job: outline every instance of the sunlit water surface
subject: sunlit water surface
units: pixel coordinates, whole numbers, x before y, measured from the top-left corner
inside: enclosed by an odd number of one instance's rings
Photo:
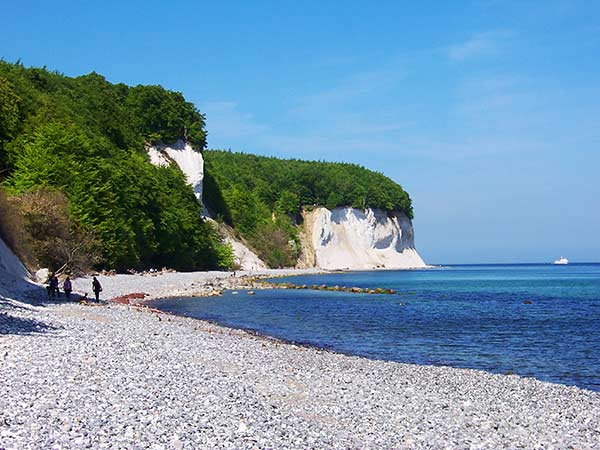
[[[214,321],[227,326],[253,330],[266,335],[370,358],[422,364],[431,364],[480,369],[498,373],[511,373],[600,391],[600,264],[532,265],[469,265],[410,271],[377,271],[301,276],[284,279],[295,284],[392,288],[398,292],[393,295],[376,295],[307,290],[259,290],[254,294],[226,292],[222,297],[166,299],[153,302],[153,306],[177,314]]]

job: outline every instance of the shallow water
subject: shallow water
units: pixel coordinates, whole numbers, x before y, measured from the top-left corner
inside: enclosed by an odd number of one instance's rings
[[[309,285],[320,284],[345,286],[393,288],[399,292],[393,295],[376,295],[306,290],[263,290],[251,296],[244,291],[224,293],[223,297],[166,299],[153,302],[153,306],[173,313],[215,321],[226,326],[248,329],[276,337],[366,357],[412,363],[444,365],[480,369],[498,373],[513,373],[600,391],[600,264],[571,264],[567,266],[539,265],[470,265],[411,271],[382,271],[300,276],[277,280]]]

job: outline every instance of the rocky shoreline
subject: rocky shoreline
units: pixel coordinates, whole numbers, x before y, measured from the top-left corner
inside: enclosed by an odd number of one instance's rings
[[[264,279],[303,274],[322,273],[324,270],[312,269],[265,269],[253,271],[223,272],[218,271],[204,272],[173,272],[169,271],[130,275],[121,274],[115,275],[101,275],[97,277],[103,286],[102,299],[107,300],[127,296],[134,293],[144,294],[143,298],[132,298],[134,304],[140,304],[146,301],[167,297],[182,297],[219,295],[222,291],[230,289],[241,289],[252,290],[272,288],[276,285],[265,282]],[[91,277],[83,277],[73,281],[74,290],[80,294],[87,293],[91,298]]]
[[[511,375],[495,375],[479,371],[376,361],[293,345],[200,321],[159,313],[129,305],[31,304],[5,300],[0,305],[0,449],[42,448],[249,448],[600,448],[600,393]],[[207,273],[101,277],[105,299],[143,291],[147,298],[205,294],[214,288],[243,288],[256,274]],[[74,280],[75,289],[85,293],[89,279]]]

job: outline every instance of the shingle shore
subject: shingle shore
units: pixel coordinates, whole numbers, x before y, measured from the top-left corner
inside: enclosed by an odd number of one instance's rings
[[[600,393],[508,375],[494,375],[479,371],[375,361],[292,345],[191,319],[152,313],[123,305],[91,306],[64,304],[35,307],[5,307],[0,318],[0,448],[12,449],[93,448],[159,449],[226,448],[573,448],[600,448]],[[16,319],[27,326],[10,330]]]

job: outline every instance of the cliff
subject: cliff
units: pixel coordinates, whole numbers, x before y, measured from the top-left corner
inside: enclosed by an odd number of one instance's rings
[[[202,196],[203,190],[204,168],[204,159],[202,153],[193,149],[191,145],[180,139],[171,145],[161,145],[147,146],[146,149],[151,163],[156,166],[169,166],[174,165],[178,167],[184,175],[188,184],[192,187],[197,200],[203,205],[203,217],[209,220],[213,220],[204,204]],[[267,266],[258,256],[241,241],[235,238],[232,231],[226,227],[222,227],[221,231],[225,236],[224,241],[231,245],[233,252],[235,265],[242,270],[256,270],[265,269]],[[216,227],[220,226],[215,223]]]
[[[352,266],[363,267],[414,267],[423,265],[422,260],[410,250],[412,243],[405,244],[412,231],[410,220],[413,216],[413,206],[409,195],[399,184],[382,174],[355,164],[284,159],[218,150],[205,150],[204,154],[205,160],[204,199],[211,210],[236,231],[269,267],[289,267],[294,266],[339,268]],[[308,238],[304,229],[311,226],[311,216],[302,221],[303,210],[326,207],[329,211],[356,207],[354,215],[357,219],[363,211],[371,211],[377,217],[385,211],[397,218],[386,226],[403,231],[390,232],[390,242],[394,241],[398,246],[385,251],[378,247],[360,255],[360,263],[327,261],[327,251],[322,252],[321,246],[312,237]],[[363,230],[365,235],[381,233],[382,225],[375,222],[368,225],[375,227],[372,231]],[[376,239],[377,244],[364,244],[363,249],[384,245]],[[350,239],[340,239],[351,246],[356,244]],[[357,253],[346,252],[356,258]]]
[[[0,61],[0,96],[6,103],[6,129],[0,130],[0,168],[4,186],[17,201],[11,207],[17,212],[18,204],[28,193],[43,188],[63,195],[69,201],[64,213],[74,226],[94,236],[98,243],[99,255],[87,255],[101,267],[121,271],[165,266],[181,270],[206,270],[231,267],[234,257],[243,268],[246,262],[256,268],[262,262],[273,268],[294,267],[304,253],[304,264],[325,267],[401,267],[422,265],[413,245],[404,243],[411,232],[413,209],[409,194],[399,184],[382,174],[354,164],[277,158],[207,149],[204,116],[178,92],[169,91],[159,86],[129,86],[111,83],[96,73],[74,78],[45,70]],[[308,207],[327,207],[333,215],[313,218],[328,238],[323,242],[307,236],[300,225],[302,212]],[[358,239],[350,225],[338,227],[336,210],[351,207],[357,208],[343,220],[353,224],[365,223]],[[231,230],[228,246],[212,224],[198,217],[209,217],[209,211]],[[45,267],[54,264],[46,256],[37,253],[34,265]],[[347,262],[335,258],[333,254],[345,254],[357,260]],[[390,238],[369,240],[365,236],[377,236],[382,233]],[[388,211],[388,222],[376,211]],[[362,218],[362,210],[376,219]],[[39,236],[28,236],[31,242],[39,241]],[[331,241],[339,248],[333,252]]]
[[[377,207],[360,209],[343,206],[329,209],[320,206],[309,212],[304,210],[302,224],[297,229],[297,243],[293,239],[293,233],[287,238],[290,245],[299,249],[297,259],[288,259],[288,264],[295,264],[299,267],[311,267],[327,269],[373,269],[377,268],[396,269],[426,267],[415,248],[412,221],[405,211],[389,212]],[[205,171],[203,155],[181,140],[172,145],[147,147],[152,164],[161,166],[176,165],[185,175],[188,183],[192,186],[198,200],[202,202],[203,184]],[[254,270],[267,267],[265,263],[245,242],[235,237],[245,229],[236,228],[235,220],[232,227],[222,224],[221,231],[233,248],[236,265],[245,270]],[[245,169],[254,163],[253,180],[263,176],[262,172],[273,167],[256,167],[256,161],[265,161],[259,156],[249,161],[234,154],[226,154],[233,160],[238,159],[235,169],[225,171],[217,164],[211,164],[213,174],[222,180],[235,178],[236,182],[244,179]],[[247,219],[247,214],[256,214],[259,210],[270,211],[270,204],[263,208],[253,191],[237,190],[237,198],[228,193],[225,187],[225,198],[229,199],[227,207],[234,212],[241,205],[254,197],[248,208],[238,216],[238,223]],[[268,236],[269,229],[263,226],[248,233],[251,238],[249,244],[255,243],[260,250],[260,236],[273,242],[278,238],[277,233]],[[275,213],[271,213],[271,217],[264,219],[263,223],[276,223]],[[221,153],[207,152],[209,164],[211,156],[220,157]],[[270,163],[281,164],[286,161],[271,159]],[[284,241],[278,248],[288,248]],[[280,235],[285,228],[284,224],[278,231]],[[264,180],[263,186],[267,186],[270,180]],[[276,209],[280,208],[280,203],[274,205]],[[294,228],[291,222],[287,229]],[[321,163],[314,163],[316,168]],[[205,207],[205,218],[208,213]]]
[[[306,267],[316,267],[326,269],[348,269],[355,270],[381,268],[392,269],[417,268],[426,266],[416,250],[414,242],[414,232],[411,220],[402,212],[387,212],[377,208],[363,210],[347,207],[336,208],[331,210],[321,207],[304,214],[304,226],[302,239],[304,252],[299,265]]]
[[[183,168],[195,189],[201,188],[201,174],[196,169],[202,166],[202,154],[191,149],[202,150],[207,143],[204,116],[179,93],[156,86],[113,84],[97,73],[72,78],[41,68],[30,68],[0,61],[0,101],[3,105],[0,129],[0,174],[2,185],[15,200],[10,207],[16,212],[22,199],[40,188],[57,193],[69,201],[64,213],[75,227],[95,236],[99,255],[85,255],[97,262],[97,267],[122,271],[164,266],[180,270],[208,270],[229,267],[231,259],[229,248],[223,246],[211,224],[197,219],[204,212],[197,200],[203,193],[196,191],[195,199],[178,169],[169,167],[154,167],[144,152],[144,143],[155,144],[155,157],[176,161]],[[30,263],[43,267],[52,266],[53,261],[37,252]],[[169,149],[160,149],[158,143],[176,143]],[[36,248],[37,235],[28,238]],[[176,140],[183,136],[190,147]]]
[[[168,166],[175,163],[186,177],[188,184],[192,186],[195,195],[198,201],[202,202],[202,196],[204,172],[204,161],[202,153],[193,149],[191,145],[180,139],[171,145],[160,145],[148,146],[147,150],[151,163],[156,166]],[[204,216],[209,215],[205,207],[202,212]]]

